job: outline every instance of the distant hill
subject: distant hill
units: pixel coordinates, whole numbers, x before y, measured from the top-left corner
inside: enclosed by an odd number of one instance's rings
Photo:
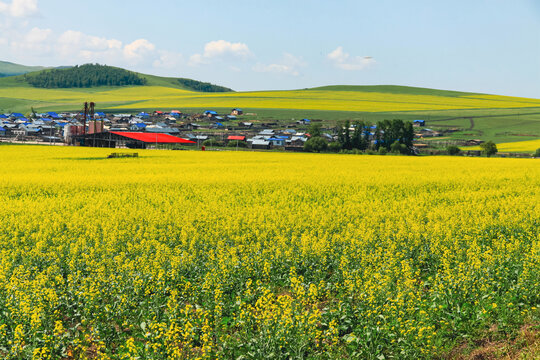
[[[29,73],[24,75],[25,80],[32,86],[42,88],[88,88],[102,86],[116,86],[145,85],[148,81],[136,73],[123,69],[114,67],[96,64],[86,64],[68,68],[44,70],[37,72]]]
[[[26,66],[4,61],[0,61],[0,77],[5,77],[21,75],[31,72],[38,71],[42,70],[47,68],[40,66]]]
[[[407,86],[389,85],[361,85],[363,86],[356,85],[331,85],[330,86],[326,86],[311,88],[310,90],[346,91],[365,92],[389,93],[393,94],[414,95],[429,95],[434,96],[457,97],[461,96],[474,95],[479,93],[462,92],[458,91],[446,90]]]
[[[32,67],[0,61],[0,88],[28,86],[38,88],[51,89],[90,88],[128,86],[160,86],[198,92],[232,92],[232,89],[207,82],[203,82],[186,78],[162,77],[134,72],[117,67],[95,64],[88,64],[77,66],[65,66],[54,68]]]

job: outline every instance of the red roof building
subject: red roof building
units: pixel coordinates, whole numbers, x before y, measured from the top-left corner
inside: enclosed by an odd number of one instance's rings
[[[234,135],[230,135],[232,136],[228,136],[227,140],[232,141],[230,140],[244,141],[246,140],[246,136]]]
[[[121,132],[111,131],[110,133],[120,136],[135,140],[141,141],[147,143],[170,144],[196,144],[196,142],[189,140],[166,134],[160,133],[153,133],[131,132]]]

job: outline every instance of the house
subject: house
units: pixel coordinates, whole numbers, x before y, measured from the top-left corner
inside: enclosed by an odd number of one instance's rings
[[[1,126],[0,127],[0,136],[6,136],[7,130],[7,129]]]
[[[263,135],[270,136],[274,135],[274,130],[270,129],[266,129],[261,131],[260,130],[259,135]]]
[[[12,118],[17,118],[15,119],[24,118],[24,115],[20,113],[11,113],[10,116]]]
[[[236,109],[232,109],[231,114],[231,115],[236,116],[241,115],[243,114],[243,110],[238,108],[234,108]]]
[[[159,111],[154,111],[153,115],[154,114],[156,116],[161,116],[163,115],[163,111],[161,111],[157,110]]]
[[[237,117],[233,115],[228,115],[226,116],[227,120],[237,120]]]
[[[419,127],[420,126],[425,126],[425,120],[413,120],[413,126]]]
[[[151,126],[147,126],[146,128],[146,132],[151,133],[173,134],[177,134],[181,132],[178,129],[169,127],[163,127]]]
[[[52,119],[60,119],[60,116],[55,112],[47,112],[47,117],[51,118]]]
[[[148,113],[144,112],[140,112],[140,113],[136,115],[139,117],[145,119],[149,118],[150,115]],[[123,115],[124,115],[125,114],[120,114]],[[125,116],[121,116],[123,117]]]
[[[467,140],[465,144],[467,146],[477,146],[483,143],[484,143],[484,141],[479,139],[470,139],[472,140]]]
[[[142,131],[146,129],[146,124],[142,123],[135,123],[130,126],[130,130],[135,131]]]
[[[250,148],[255,149],[269,149],[270,147],[270,142],[266,140],[262,139],[249,139],[248,141]]]
[[[272,146],[277,146],[282,147],[280,146],[285,146],[285,139],[276,137],[272,137],[267,140]]]
[[[205,135],[197,135],[189,134],[186,136],[189,140],[197,142],[202,142],[209,139],[209,137]]]
[[[244,141],[246,140],[246,136],[238,135],[231,135],[227,137],[227,141]]]
[[[287,140],[287,144],[291,146],[303,146],[304,144],[308,139],[307,137],[303,136],[293,136],[288,142]]]
[[[208,110],[204,111],[203,115],[207,117],[214,117],[218,115],[216,111],[211,110]]]
[[[240,122],[239,125],[247,128],[251,128],[253,125],[253,123],[249,122]]]

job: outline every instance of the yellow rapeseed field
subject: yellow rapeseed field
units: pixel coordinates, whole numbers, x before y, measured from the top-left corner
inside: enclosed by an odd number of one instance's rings
[[[533,152],[540,148],[540,139],[535,140],[519,141],[514,142],[502,143],[496,144],[499,152]],[[480,146],[476,146],[472,147],[464,147],[464,149],[469,150],[481,150]]]
[[[490,95],[444,96],[383,93],[360,91],[306,90],[215,93],[202,93],[158,86],[146,86],[144,87],[123,87],[112,89],[45,89],[22,87],[0,89],[0,97],[13,98],[35,102],[36,110],[42,107],[74,105],[76,109],[85,101],[91,100],[98,103],[101,109],[155,109],[178,108],[232,108],[238,106],[250,108],[353,111],[377,112],[386,111],[406,111],[462,109],[488,109],[540,107],[540,100],[524,98]]]
[[[140,158],[104,159],[111,150],[68,147],[22,146],[0,146],[0,357],[7,359],[215,359],[327,359],[331,358],[388,359],[420,359],[441,356],[451,348],[496,326],[503,335],[526,321],[539,321],[540,285],[540,167],[534,159],[295,154],[287,153],[168,151],[139,151]]]

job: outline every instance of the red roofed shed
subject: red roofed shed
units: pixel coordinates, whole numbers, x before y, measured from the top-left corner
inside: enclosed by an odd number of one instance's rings
[[[234,135],[230,135],[232,136],[228,136],[227,140],[232,141],[230,140],[244,141],[246,140],[246,136]]]
[[[141,141],[147,143],[170,144],[196,144],[196,142],[189,140],[166,134],[160,133],[153,133],[131,132],[121,132],[111,131],[111,133],[120,136],[135,140]]]

